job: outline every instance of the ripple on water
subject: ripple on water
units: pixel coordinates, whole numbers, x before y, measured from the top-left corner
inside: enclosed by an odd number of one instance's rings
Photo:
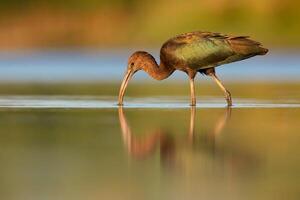
[[[84,109],[113,108],[117,108],[117,97],[103,96],[105,97],[93,96],[0,96],[0,108],[31,108],[48,109],[53,108]],[[124,107],[131,108],[189,108],[189,99],[181,97],[156,97],[154,98],[127,98]],[[234,100],[234,104],[233,108],[300,108],[300,101],[288,99],[274,100],[243,99],[236,98]],[[226,107],[225,100],[221,97],[201,97],[197,97],[198,101],[197,107],[202,108],[221,108]]]

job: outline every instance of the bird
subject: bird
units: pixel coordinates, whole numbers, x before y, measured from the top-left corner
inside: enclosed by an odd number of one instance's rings
[[[118,106],[123,105],[123,98],[129,81],[137,71],[143,70],[156,80],[162,80],[167,78],[176,70],[183,71],[188,75],[189,79],[191,99],[190,106],[196,106],[195,86],[194,81],[195,77],[198,72],[211,77],[221,89],[224,93],[227,102],[227,106],[232,106],[232,101],[231,94],[225,87],[216,74],[215,68],[222,65],[246,59],[258,55],[265,55],[268,51],[268,49],[263,47],[261,43],[253,40],[248,36],[235,36],[212,32],[202,31],[197,31],[180,34],[166,41],[162,46],[160,50],[160,64],[158,64],[153,56],[149,53],[145,51],[136,51],[128,58],[127,69],[119,91]]]
[[[212,130],[212,131],[198,135],[195,132],[195,125],[196,107],[194,106],[190,107],[189,130],[188,128],[187,134],[182,135],[174,134],[168,130],[155,127],[150,127],[145,134],[141,137],[136,136],[132,131],[132,130],[128,123],[122,106],[118,107],[119,121],[121,129],[123,144],[127,151],[128,155],[136,159],[144,159],[149,157],[155,153],[157,148],[161,149],[160,150],[160,156],[164,164],[175,164],[174,159],[177,153],[183,150],[182,147],[186,147],[185,144],[189,144],[193,146],[199,148],[192,148],[192,150],[205,150],[205,152],[213,152],[214,154],[218,153],[217,149],[221,148],[216,141],[217,139],[220,143],[220,137],[223,131],[231,117],[231,107],[227,107],[222,115],[216,122]],[[241,156],[234,156],[240,159],[244,160],[244,155],[245,154],[241,155],[241,151],[236,154]],[[219,154],[223,155],[224,151],[219,151]],[[230,161],[232,157],[230,153]]]

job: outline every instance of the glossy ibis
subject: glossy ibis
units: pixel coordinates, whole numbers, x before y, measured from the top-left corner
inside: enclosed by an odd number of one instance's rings
[[[163,159],[170,158],[170,154],[173,154],[178,151],[181,147],[185,147],[185,142],[197,146],[201,148],[192,148],[193,150],[203,148],[208,148],[214,151],[217,146],[217,141],[221,142],[220,141],[220,137],[226,124],[231,116],[231,107],[227,107],[224,113],[216,122],[212,130],[206,133],[201,134],[196,137],[195,130],[195,123],[196,107],[192,106],[190,110],[190,125],[186,135],[173,134],[165,129],[162,129],[158,127],[152,127],[148,129],[146,133],[143,137],[139,137],[132,133],[124,113],[123,106],[118,107],[119,119],[121,128],[123,143],[126,148],[129,155],[135,158],[145,158],[149,156],[154,153],[156,148],[160,148],[161,158]],[[199,136],[201,136],[201,140],[199,140]],[[204,146],[203,143],[207,143]],[[176,135],[177,137],[173,137]]]
[[[215,71],[215,67],[225,64],[246,59],[258,55],[265,55],[268,51],[268,49],[262,47],[260,43],[252,40],[247,36],[231,36],[218,33],[206,32],[192,32],[188,33],[182,34],[170,39],[163,44],[160,51],[160,64],[158,65],[153,56],[145,51],[138,51],[132,54],[129,59],[126,73],[120,88],[119,97],[119,105],[123,105],[123,97],[129,81],[136,72],[140,70],[143,70],[156,80],[163,80],[170,76],[176,69],[184,72],[188,75],[190,80],[191,102],[192,107],[196,105],[194,78],[197,73],[198,72],[212,77],[213,79],[225,94],[228,106],[232,105],[231,95],[216,75]]]

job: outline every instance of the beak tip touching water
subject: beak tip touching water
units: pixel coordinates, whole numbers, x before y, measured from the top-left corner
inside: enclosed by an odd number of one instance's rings
[[[128,69],[125,75],[120,88],[119,95],[118,106],[122,106],[123,104],[123,99],[125,92],[127,86],[129,81],[133,75],[134,73],[133,71]]]

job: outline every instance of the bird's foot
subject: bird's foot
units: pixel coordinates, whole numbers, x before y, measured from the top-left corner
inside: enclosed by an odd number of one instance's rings
[[[227,99],[227,106],[230,107],[232,106],[232,101]]]
[[[226,96],[227,106],[230,107],[232,106],[232,100],[231,95],[229,91],[226,91]]]
[[[191,104],[190,102],[190,106],[196,106],[196,99],[192,99]]]

